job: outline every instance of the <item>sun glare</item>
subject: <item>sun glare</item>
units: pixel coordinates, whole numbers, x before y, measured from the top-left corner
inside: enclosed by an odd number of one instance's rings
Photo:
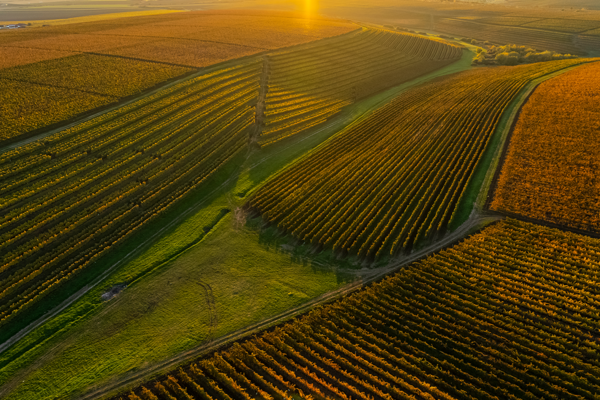
[[[314,16],[317,13],[318,9],[318,0],[304,0],[303,5],[303,11],[306,18],[310,18]]]

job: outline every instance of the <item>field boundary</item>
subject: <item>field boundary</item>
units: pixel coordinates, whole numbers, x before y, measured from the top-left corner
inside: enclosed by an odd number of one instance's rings
[[[503,215],[507,217],[534,224],[544,226],[549,228],[556,229],[573,233],[583,236],[594,238],[600,238],[600,232],[596,232],[572,227],[565,225],[542,220],[530,217],[525,216],[521,214],[511,212],[502,210],[494,210],[489,212],[499,215]]]

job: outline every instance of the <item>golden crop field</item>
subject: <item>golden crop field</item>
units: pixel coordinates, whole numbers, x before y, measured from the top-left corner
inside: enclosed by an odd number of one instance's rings
[[[600,21],[588,20],[559,19],[558,19],[544,19],[524,24],[521,26],[527,27],[557,31],[564,32],[570,32],[575,33],[600,28]]]
[[[17,67],[0,70],[0,78],[6,80],[40,84],[52,87],[65,88],[120,98],[137,93],[146,88],[151,87],[166,80],[190,71],[192,69],[144,61],[89,54],[83,54]]]
[[[93,22],[105,20],[109,20],[139,16],[147,16],[161,14],[180,12],[179,10],[164,10],[133,11],[131,11],[118,13],[100,14],[78,17],[59,19],[48,19],[44,20],[36,19],[25,19],[20,22],[32,24],[30,25],[34,27],[48,25],[56,25]],[[6,25],[12,23],[11,21],[0,21],[0,24]]]
[[[600,63],[590,63],[539,85],[522,110],[511,139],[506,160],[501,173],[491,208],[584,230],[600,232],[600,147],[598,140],[598,131],[600,127],[600,93],[594,89],[600,86]]]
[[[179,67],[145,61],[118,58],[96,55],[81,54],[42,62],[0,70],[0,95],[4,100],[0,106],[3,117],[0,121],[0,141],[7,140],[36,129],[71,118],[86,111],[115,102],[124,97],[136,94],[147,88],[192,70],[185,67]]]
[[[212,11],[208,12],[184,12],[111,19],[94,19],[90,22],[51,26],[3,32],[0,44],[0,90],[7,101],[1,106],[5,112],[0,123],[0,142],[14,139],[30,132],[57,122],[67,120],[82,113],[135,94],[198,68],[274,49],[308,42],[325,37],[340,35],[358,28],[349,22],[322,18],[306,19],[299,14],[277,12],[245,11]],[[35,100],[29,98],[33,90],[38,95]],[[21,85],[9,84],[20,81]]]
[[[12,138],[21,133],[41,128],[51,124],[66,120],[78,114],[83,110],[88,110],[103,106],[115,101],[113,97],[65,88],[54,87],[37,84],[0,79],[0,113],[2,117],[0,121],[0,141]]]

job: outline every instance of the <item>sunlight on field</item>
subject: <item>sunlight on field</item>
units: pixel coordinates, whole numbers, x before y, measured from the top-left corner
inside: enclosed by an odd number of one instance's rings
[[[318,12],[318,0],[305,0],[304,3],[303,8],[304,16],[309,19],[313,16]]]
[[[147,16],[181,12],[181,10],[152,10],[150,11],[140,11],[104,14],[70,18],[64,19],[40,20],[24,20],[23,23],[31,23],[31,27],[34,27],[46,25],[58,25],[91,22],[100,21],[110,19],[114,19],[130,17]],[[0,25],[6,25],[14,23],[14,21],[0,21]]]

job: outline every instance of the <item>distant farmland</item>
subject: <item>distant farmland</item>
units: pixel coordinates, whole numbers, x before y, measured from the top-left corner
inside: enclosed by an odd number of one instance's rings
[[[261,52],[308,42],[326,37],[339,35],[357,29],[354,24],[327,19],[314,19],[307,25],[302,17],[287,13],[256,12],[252,13],[214,11],[203,12],[176,13],[115,19],[2,32],[0,47],[0,113],[4,116],[0,122],[0,142],[14,140],[28,133],[71,118],[88,111],[117,102],[121,99],[141,92],[168,80],[210,65]]]

